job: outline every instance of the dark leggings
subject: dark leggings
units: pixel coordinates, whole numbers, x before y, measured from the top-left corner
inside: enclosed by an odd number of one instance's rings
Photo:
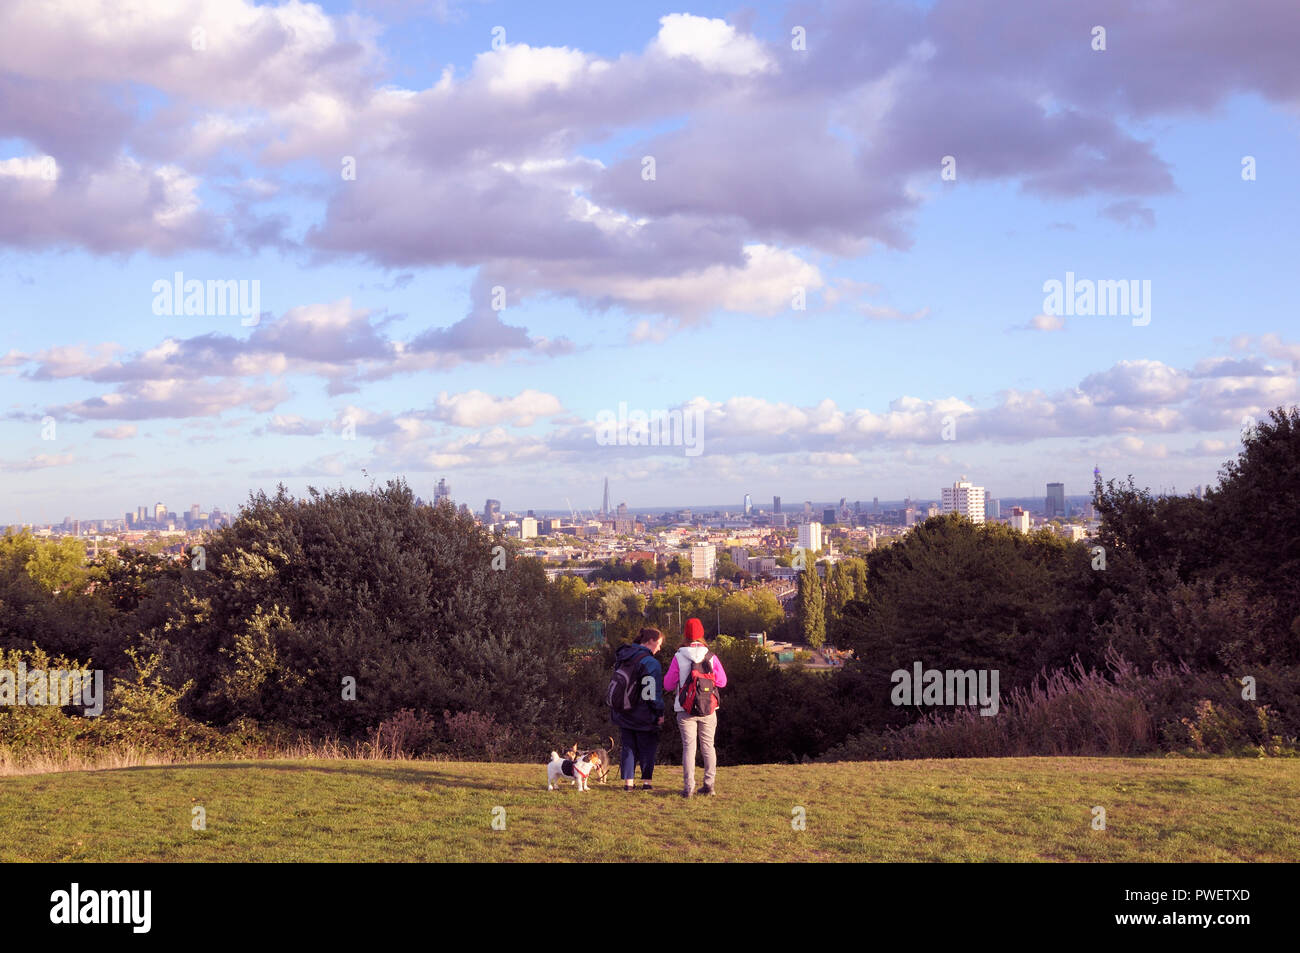
[[[643,782],[652,780],[655,761],[660,735],[659,729],[639,730],[621,728],[621,776],[625,782],[633,779],[636,766],[640,765]]]

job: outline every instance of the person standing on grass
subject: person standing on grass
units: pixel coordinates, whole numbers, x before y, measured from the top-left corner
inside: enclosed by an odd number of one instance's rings
[[[616,675],[621,671],[628,672],[630,708],[611,707],[611,719],[621,732],[621,754],[620,769],[625,791],[633,791],[635,768],[640,764],[643,790],[651,790],[654,767],[665,710],[663,695],[663,668],[655,656],[662,648],[664,637],[659,629],[648,627],[641,629],[637,641],[620,647],[615,657]]]
[[[682,746],[684,786],[682,796],[689,799],[695,792],[695,768],[697,741],[704,766],[703,786],[698,790],[701,795],[715,794],[716,754],[714,742],[717,727],[718,689],[727,686],[727,677],[720,661],[705,645],[703,625],[699,619],[691,618],[686,621],[683,646],[678,650],[668,668],[664,682],[665,691],[675,691],[674,704]]]

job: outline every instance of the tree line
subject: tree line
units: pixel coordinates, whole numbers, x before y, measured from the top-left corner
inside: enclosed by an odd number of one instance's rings
[[[213,746],[223,737],[386,738],[406,754],[533,758],[565,738],[608,735],[608,717],[600,703],[616,647],[647,624],[668,633],[663,662],[676,650],[683,618],[700,617],[732,677],[719,726],[719,753],[730,762],[1076,750],[1095,728],[1126,711],[1125,751],[1294,751],[1300,716],[1300,410],[1279,408],[1251,430],[1206,497],[1156,496],[1128,481],[1096,482],[1100,535],[1079,544],[952,516],[930,518],[891,546],[799,576],[795,610],[788,618],[770,590],[667,586],[647,596],[623,581],[548,580],[542,566],[449,505],[421,506],[402,480],[364,490],[254,493],[235,521],[206,541],[202,569],[126,547],[87,563],[79,544],[10,533],[0,538],[0,650],[103,669],[112,686],[105,722],[123,738],[137,723],[182,748],[198,738]],[[893,703],[891,673],[919,662],[938,669],[998,669],[1009,716],[971,723],[969,715]],[[854,662],[831,673],[777,667],[744,633],[757,632],[854,650]],[[0,707],[0,747],[93,734],[75,714]],[[603,620],[606,644],[588,645],[579,622]],[[672,731],[665,732],[664,758],[674,757]],[[1050,725],[1075,725],[1053,739]]]

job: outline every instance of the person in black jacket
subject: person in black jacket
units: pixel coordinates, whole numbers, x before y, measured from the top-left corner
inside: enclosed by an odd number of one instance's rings
[[[644,790],[650,790],[661,727],[664,723],[663,670],[655,655],[662,648],[664,636],[657,628],[641,628],[637,641],[620,647],[616,653],[615,668],[639,658],[638,687],[634,693],[635,703],[630,711],[610,710],[613,723],[621,730],[621,760],[620,768],[625,790],[633,790],[635,767],[640,764]]]

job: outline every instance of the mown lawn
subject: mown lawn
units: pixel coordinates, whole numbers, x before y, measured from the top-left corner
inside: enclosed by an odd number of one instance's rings
[[[681,861],[1300,861],[1300,760],[1030,758],[726,767],[719,770],[719,796],[685,801],[679,796],[680,772],[660,767],[656,791],[625,793],[614,781],[585,793],[546,790],[543,765],[324,760],[239,762],[0,777],[0,861]],[[207,830],[191,829],[193,806],[205,808]],[[1093,806],[1105,807],[1106,830],[1093,830]],[[492,829],[495,808],[504,808],[504,830]],[[805,830],[793,829],[796,807],[805,811]]]

